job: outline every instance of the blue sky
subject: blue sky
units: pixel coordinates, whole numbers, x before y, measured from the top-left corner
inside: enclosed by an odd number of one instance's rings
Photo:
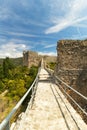
[[[24,50],[31,50],[36,51],[40,54],[56,55],[56,51],[57,41],[61,39],[87,39],[87,0],[0,0],[0,58],[7,57],[5,56],[14,57],[18,57],[22,56],[23,49]]]

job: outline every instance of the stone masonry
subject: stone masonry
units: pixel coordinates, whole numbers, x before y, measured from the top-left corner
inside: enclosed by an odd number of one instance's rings
[[[68,84],[86,96],[87,96],[87,40],[60,40],[57,45],[57,63],[55,71],[56,75],[59,77]],[[80,101],[82,100],[80,98],[76,96],[76,101],[77,100],[81,100]],[[83,99],[82,102],[80,103],[84,104],[84,103]],[[73,95],[74,96],[75,98],[75,95]]]
[[[38,66],[41,58],[39,57],[38,53],[31,51],[24,51],[23,54],[23,66],[27,66],[29,68],[33,65]]]

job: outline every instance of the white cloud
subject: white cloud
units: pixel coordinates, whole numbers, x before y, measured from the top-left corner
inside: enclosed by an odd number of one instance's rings
[[[6,31],[7,33],[7,34],[19,36],[30,37],[38,37],[35,35],[25,33],[13,32]]]
[[[73,20],[70,18],[65,19],[61,21],[62,22],[52,27],[48,28],[45,32],[46,34],[58,32],[68,27],[73,25],[74,24],[75,24],[79,22],[83,22],[81,21],[87,20],[87,16],[85,17],[79,18],[75,20]]]
[[[6,41],[6,37],[4,36],[0,36],[0,44],[3,43],[7,42]]]
[[[21,32],[17,32],[7,31],[2,31],[4,32],[0,32],[0,34],[4,35],[5,34],[16,36],[23,37],[21,36],[26,37],[30,37],[35,38],[33,37],[37,38],[39,37],[42,38],[50,38],[51,39],[56,37],[52,37],[51,35],[51,37],[46,35],[42,35],[38,34],[39,35],[30,34]]]
[[[49,45],[45,45],[44,49],[45,48],[49,48],[56,47],[56,44],[51,44]]]
[[[83,28],[87,28],[87,25],[82,23],[77,23],[71,26]]]
[[[57,56],[57,53],[53,52],[38,52],[39,55],[46,55],[53,56]]]
[[[4,20],[5,19],[9,17],[9,13],[8,9],[0,7],[0,19]]]
[[[0,46],[0,57],[2,58],[6,57],[10,57],[14,58],[17,57],[21,57],[22,55],[23,50],[26,50],[27,48],[28,47],[24,44],[18,44],[11,42],[8,43]]]
[[[74,1],[70,1],[68,6],[68,8],[65,15],[60,19],[62,20],[60,20],[56,18],[55,21],[53,19],[53,23],[55,23],[55,25],[45,30],[45,32],[46,34],[58,32],[64,29],[77,23],[79,23],[85,20],[87,20],[87,17],[85,13],[83,15],[84,10],[87,9],[87,1],[83,0],[78,1],[80,0],[72,0]],[[66,8],[65,9],[66,11]]]
[[[87,35],[82,35],[78,33],[77,35],[72,35],[71,39],[78,39],[79,39],[79,36],[81,40],[82,39],[84,39],[82,40],[87,39]],[[70,38],[71,37],[67,38],[65,39],[70,39]]]

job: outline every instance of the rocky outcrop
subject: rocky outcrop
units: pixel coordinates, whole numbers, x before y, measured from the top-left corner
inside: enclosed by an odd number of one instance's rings
[[[58,55],[57,57],[57,61],[56,72],[55,70],[56,75],[60,77],[61,79],[74,88],[86,96],[87,96],[87,40],[62,40],[58,42],[57,47],[57,51]],[[79,100],[83,102],[80,103],[84,103],[80,98],[76,96],[76,100]],[[71,96],[72,94],[75,98],[75,95],[71,93]]]

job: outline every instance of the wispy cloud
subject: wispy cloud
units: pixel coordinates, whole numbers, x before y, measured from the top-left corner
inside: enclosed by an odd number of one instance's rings
[[[45,31],[46,34],[58,32],[64,29],[77,23],[79,23],[85,20],[87,20],[87,17],[84,13],[83,17],[81,14],[83,14],[83,12],[86,8],[87,6],[87,2],[84,0],[80,0],[80,3],[79,0],[76,0],[72,1],[74,2],[70,1],[68,7],[70,8],[71,6],[71,8],[65,15],[62,19],[58,21],[57,18],[55,22],[57,22],[55,23],[57,24],[51,27],[46,30]]]
[[[22,51],[27,49],[27,50],[31,49],[32,50],[39,51],[43,51],[40,53],[44,54],[55,55],[55,53],[56,41],[62,38],[66,38],[66,37],[75,39],[76,38],[87,38],[86,34],[87,32],[85,28],[87,28],[87,13],[86,15],[87,9],[87,1],[85,0],[37,0],[38,1],[30,0],[12,0],[1,0],[0,3],[0,57],[10,56],[11,57],[22,56]],[[64,30],[67,32],[68,31],[71,33],[60,32],[62,33],[56,33],[69,27],[70,27],[68,30]],[[54,52],[49,52],[49,51],[53,51]],[[55,33],[53,34],[50,33]]]
[[[33,34],[28,33],[26,29],[26,33],[25,31],[24,33],[22,29],[19,33],[16,29],[16,31],[11,31],[7,30],[9,31],[5,30],[7,31],[1,31],[0,33],[1,35],[5,35],[6,34],[7,35],[19,37],[32,38],[43,38],[47,39],[45,38],[49,39],[47,38],[51,39],[55,39],[54,35],[53,37],[51,36],[49,36],[41,34],[37,34],[31,33]],[[26,39],[25,40],[26,42]],[[44,41],[43,40],[43,42],[44,42]]]
[[[56,47],[56,44],[51,44],[53,45],[49,44],[51,45],[45,45],[44,49],[45,48],[49,48]]]
[[[1,7],[0,8],[0,20],[3,20],[8,18],[10,14],[9,10],[7,8]]]
[[[68,20],[68,18],[61,21],[62,22],[52,27],[48,28],[45,32],[46,34],[58,32],[68,27],[73,25],[74,24],[75,24],[79,22],[83,22],[81,21],[87,20],[87,16],[85,17],[79,18],[75,20],[72,20],[70,17]]]
[[[70,37],[64,39],[84,39],[82,40],[87,39],[87,35],[79,35],[79,32],[77,35],[73,35]],[[80,31],[80,33],[81,33],[81,32]]]
[[[75,27],[86,28],[87,28],[87,24],[79,23],[77,23],[71,26]]]
[[[36,35],[24,33],[15,32],[11,32],[7,31],[7,34],[19,36],[30,37],[38,37]]]
[[[53,56],[57,56],[57,53],[53,52],[38,52],[39,55],[46,55]]]
[[[3,43],[0,47],[0,57],[4,58],[5,57],[13,57],[13,58],[17,57],[21,57],[22,55],[23,50],[26,50],[27,48],[28,47],[24,44],[18,44],[11,42],[4,44],[3,46]]]

